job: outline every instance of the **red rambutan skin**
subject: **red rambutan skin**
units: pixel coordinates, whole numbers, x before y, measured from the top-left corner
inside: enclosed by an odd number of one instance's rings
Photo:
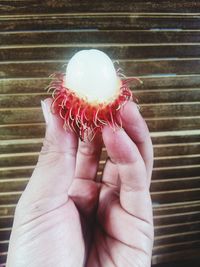
[[[137,103],[137,99],[129,88],[129,83],[133,80],[141,81],[136,78],[125,79],[121,80],[121,85],[118,96],[112,102],[107,104],[101,103],[93,105],[84,99],[77,96],[75,92],[72,91],[64,86],[65,76],[62,72],[53,74],[53,79],[48,88],[48,91],[53,91],[52,94],[53,99],[52,106],[52,112],[59,115],[63,120],[63,127],[77,133],[81,140],[86,140],[84,139],[92,140],[97,132],[101,132],[102,128],[106,125],[109,125],[114,130],[117,128],[121,128],[122,126],[121,120],[119,115],[119,111],[124,104],[128,101],[134,100]]]

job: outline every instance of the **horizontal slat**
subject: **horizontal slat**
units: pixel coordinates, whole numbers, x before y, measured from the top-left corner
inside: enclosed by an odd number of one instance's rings
[[[170,264],[170,266],[174,267],[177,266],[177,265],[182,267],[183,266],[187,266],[191,264],[191,261],[186,262],[186,264],[187,265],[184,265],[185,262],[181,262],[181,265],[178,265],[177,261],[178,262],[180,262],[180,258],[182,261],[190,259],[193,261],[192,266],[198,266],[197,264],[199,264],[199,260],[195,261],[195,258],[199,259],[199,248],[195,249],[189,249],[181,251],[162,254],[152,256],[152,264],[164,263],[164,262],[172,262],[176,261],[175,265],[171,265],[171,263]],[[196,264],[194,265],[193,264],[194,262]]]
[[[35,165],[37,161],[38,157],[38,152],[25,152],[27,153],[22,153],[4,154],[0,155],[0,167],[8,167],[30,165]],[[154,160],[154,167],[165,167],[172,166],[170,167],[176,166],[195,165],[200,164],[200,155],[187,155],[185,156],[176,156],[160,157],[156,157]],[[104,159],[101,163],[99,167],[99,170],[103,170],[105,161],[105,157],[102,158]]]
[[[154,155],[158,157],[160,156],[181,155],[199,154],[200,134],[200,130],[195,131],[187,131],[165,132],[156,132],[151,134],[154,146]],[[1,140],[0,145],[0,150],[3,155],[3,153],[34,152],[40,152],[43,140],[43,139],[39,138],[25,139],[21,139],[11,140]]]
[[[0,126],[0,140],[3,139],[7,140],[11,139],[36,138],[40,138],[44,137],[45,127],[43,123],[36,124],[30,123],[31,124],[18,125]]]
[[[194,116],[192,117],[176,117],[164,118],[146,119],[146,121],[150,131],[167,131],[186,130],[199,129],[200,127],[200,117],[198,116]]]
[[[153,256],[152,261],[155,262],[162,262],[164,257],[166,262],[168,261],[167,259],[168,256],[168,260],[171,255],[170,252],[172,253],[174,260],[177,260],[185,258],[185,251],[188,252],[189,250],[189,255],[187,254],[186,258],[191,258],[195,256],[196,259],[198,256],[198,252],[197,248],[195,251],[195,246],[198,247],[198,242],[195,243],[195,241],[193,242],[188,242],[182,245],[182,247],[187,249],[188,250],[183,250],[183,252],[179,251],[176,250],[177,247],[180,248],[181,248],[181,245],[176,245],[175,243],[175,252],[169,251],[169,250],[163,255],[160,253],[157,257],[154,253]],[[189,263],[187,260],[186,265],[182,263],[180,264],[182,265],[177,265],[177,262],[176,265],[171,265],[171,263],[170,262],[170,266],[174,267],[183,266],[185,267],[189,265],[187,264],[191,264],[191,260]],[[194,261],[194,259],[193,258],[192,265],[193,267],[198,266],[197,263],[198,265],[197,261]],[[5,247],[4,250],[8,250],[5,248],[8,247],[8,243],[3,243]],[[5,259],[6,253],[3,253],[5,262],[6,261],[6,257]],[[7,265],[5,264],[0,265],[3,267]],[[184,254],[184,257],[180,257],[183,256],[180,254]],[[162,264],[162,267],[167,266]],[[188,246],[191,245],[191,247]],[[3,240],[2,242],[4,242]],[[3,262],[2,260],[1,262]],[[157,266],[159,265],[155,265]],[[167,257],[166,256],[167,254]],[[195,265],[194,264],[195,262]],[[160,264],[159,266],[160,267]]]
[[[200,214],[199,210],[200,206],[200,201],[191,201],[189,202],[184,202],[177,204],[176,203],[170,204],[165,205],[153,206],[154,220],[156,225],[173,224],[190,221],[198,221],[200,218]],[[0,215],[3,216],[13,216],[15,208],[15,205],[11,205],[5,204],[7,205],[0,205]]]
[[[1,191],[0,196],[0,205],[11,204],[16,204],[18,201],[21,195],[21,192],[14,192],[2,193]]]
[[[200,188],[190,189],[177,190],[154,192],[151,193],[151,197],[153,202],[161,204],[164,203],[168,203],[186,201],[199,200],[200,190]]]
[[[154,168],[152,176],[153,179],[162,179],[177,178],[194,177],[199,176],[200,170],[200,166],[198,165],[193,165],[189,166],[179,166]]]
[[[0,205],[0,216],[13,216],[14,214],[15,209],[16,205],[11,205],[8,204],[4,205]]]
[[[177,151],[180,152],[179,149],[179,145],[182,146],[181,142],[189,145],[194,142],[195,143],[199,143],[200,141],[200,129],[195,129],[197,130],[186,130],[162,132],[157,132],[151,133],[151,138],[153,142],[154,145],[158,145],[164,146],[162,145],[173,144],[171,145],[177,144]]]
[[[193,165],[197,162],[199,162],[199,157],[195,155],[190,156],[182,156],[181,158],[177,157],[177,159],[165,158],[162,159],[160,158],[155,159],[155,166],[160,164],[165,165],[170,164],[171,160],[172,162],[170,168],[165,166],[164,168],[154,168],[153,173],[153,179],[163,179],[176,178],[180,177],[181,178],[194,177],[198,176],[199,169],[199,165]],[[0,169],[0,176],[2,179],[16,177],[30,177],[33,167],[28,165],[37,163],[38,153],[27,152],[25,153],[7,154],[1,155],[1,166],[4,167]],[[106,162],[103,160],[100,165],[99,171],[103,171],[103,164]],[[182,162],[183,164],[189,163],[193,164],[186,166],[181,166]],[[174,168],[173,164],[181,165]],[[24,166],[25,163],[29,166]]]
[[[9,240],[10,235],[11,231],[11,228],[3,228],[1,229],[0,230],[0,241]]]
[[[177,156],[159,157],[155,157],[154,160],[154,166],[155,168],[160,167],[166,167],[181,166],[190,165],[188,166],[196,165],[200,164],[200,156],[199,154],[197,155],[189,155]]]
[[[18,179],[13,179],[5,180],[7,179],[1,180],[0,178],[0,192],[8,192],[23,191],[25,188],[27,184],[29,179],[27,178],[16,178]]]
[[[195,206],[191,204],[186,207],[185,206],[184,202],[178,205],[174,203],[166,206],[167,205],[159,205],[159,209],[160,209],[159,213],[161,214],[161,210],[163,215],[155,215],[158,214],[158,208],[154,208],[154,224],[157,226],[161,226],[173,224],[177,224],[185,222],[195,222],[200,220],[199,204]],[[12,205],[6,204],[4,205],[0,205],[0,212],[1,216],[12,216],[14,215],[15,205],[17,204]],[[170,208],[172,204],[172,207],[173,205],[174,209]],[[196,203],[191,201],[190,201],[190,203]],[[180,212],[183,211],[183,213]]]
[[[14,178],[18,177],[25,178],[30,177],[33,171],[34,167],[35,166],[14,166],[16,167],[12,167],[0,168],[0,179]]]
[[[45,99],[46,98],[51,96],[50,94],[43,92],[45,93],[41,93],[23,94],[0,94],[0,107],[3,108],[12,108],[29,107],[35,107],[40,106],[40,101]]]
[[[175,43],[196,43],[200,42],[199,30],[189,30],[175,31],[171,30],[161,31],[154,30],[156,31],[143,30],[139,31],[129,30],[111,30],[113,31],[105,30],[101,30],[101,31],[93,29],[94,30],[76,31],[61,30],[53,31],[33,31],[1,32],[0,35],[0,45],[3,46],[13,45],[42,44],[62,44],[69,43],[74,44],[80,43],[80,44],[89,42],[90,44],[95,43],[97,44],[102,43],[120,43],[133,44],[143,44],[147,43],[152,44],[160,43],[158,44]]]
[[[200,134],[200,130],[196,130],[192,131],[187,131],[165,132],[159,132],[151,133],[151,137],[154,145],[154,156],[160,157],[158,156],[182,155],[199,154]],[[11,140],[1,140],[0,145],[0,150],[3,155],[3,153],[34,152],[40,152],[43,140],[43,139],[39,138],[25,139],[21,139]]]
[[[176,58],[199,57],[200,51],[200,44],[162,44],[143,44],[139,45],[125,44],[101,44],[103,45],[95,44],[66,44],[62,44],[54,45],[50,44],[46,45],[38,45],[22,46],[24,45],[0,47],[0,60],[3,61],[43,60],[62,60],[71,58],[75,53],[81,50],[88,49],[98,49],[103,51],[108,54],[111,58],[116,59],[130,59],[159,58]]]
[[[6,241],[0,241],[0,250],[1,252],[5,252],[8,251],[8,247],[9,243],[8,240],[4,240]]]
[[[164,244],[174,243],[179,242],[190,241],[195,240],[199,240],[200,238],[200,231],[193,231],[184,233],[171,234],[173,235],[159,236],[155,237],[154,244],[156,246]]]
[[[200,177],[193,177],[191,178],[179,178],[175,179],[159,180],[152,180],[151,187],[151,191],[154,192],[159,191],[163,191],[179,189],[185,189],[196,188],[200,187]]]
[[[153,251],[153,255],[164,253],[167,253],[175,251],[180,251],[186,249],[190,249],[194,248],[195,250],[195,248],[200,246],[200,241],[198,240],[199,241],[194,241],[182,242],[178,243],[170,244],[159,246],[154,246]]]
[[[194,231],[200,230],[200,221],[187,221],[185,222],[180,222],[176,224],[163,225],[155,226],[154,233],[155,231],[156,236],[173,234],[176,233],[181,233],[185,232]],[[14,217],[11,215],[7,216],[1,216],[0,221],[0,226],[1,228],[12,227]]]
[[[187,130],[191,130],[200,128],[200,117],[198,116],[196,117],[180,117],[148,119],[146,121],[149,127],[150,131],[154,132],[161,131],[166,131]],[[43,123],[30,123],[30,121],[29,120],[29,124],[19,124],[1,125],[0,128],[0,139],[4,139],[6,140],[10,139],[27,138],[40,138],[44,137],[44,135],[45,127]]]
[[[181,135],[176,137],[180,137],[178,141],[180,142],[178,143],[170,144],[157,144],[153,145],[154,151],[154,157],[161,157],[187,155],[194,155],[199,153],[200,149],[200,142],[186,143],[185,144],[185,139],[183,139],[184,143],[181,143]],[[43,139],[38,139],[34,138],[32,139],[27,139],[5,140],[1,140],[0,144],[0,148],[1,154],[16,153],[34,152],[38,152],[41,150]],[[102,160],[107,158],[107,156],[103,149]]]
[[[14,216],[1,216],[0,219],[0,228],[5,228],[12,227]],[[0,243],[0,249],[1,247],[1,241]],[[0,250],[1,252],[1,248]]]
[[[165,60],[157,60],[153,61],[149,60],[139,61],[135,60],[126,61],[128,60],[119,60],[119,64],[122,69],[123,69],[125,74],[129,76],[134,75],[138,75],[167,74],[171,73],[178,74],[192,74],[199,73],[200,61],[199,59],[167,59]]]
[[[141,77],[141,78],[143,82],[142,89],[146,90],[153,89],[153,90],[156,89],[160,91],[162,89],[166,89],[189,88],[199,88],[200,84],[200,75],[196,74],[184,75],[177,74],[175,75],[171,74],[173,75],[168,74],[170,75],[164,76],[160,75],[156,76],[147,76]],[[141,90],[141,88],[138,89]]]
[[[163,190],[165,195],[165,191],[172,190],[195,189],[199,187],[200,187],[200,177],[190,177],[188,178],[169,179],[165,180],[152,180],[151,188],[151,192],[159,192],[161,195]],[[27,176],[27,179],[26,177],[22,178],[18,177],[12,178],[8,178],[0,179],[0,192],[22,191],[24,190],[27,183],[30,176]],[[1,175],[3,176],[3,172]]]
[[[186,222],[175,224],[166,225],[162,226],[155,226],[154,231],[156,236],[169,235],[177,233],[185,233],[193,231],[197,231],[200,230],[200,221],[192,222]],[[14,217],[12,216],[1,216],[0,221],[0,226],[1,228],[12,227]],[[0,252],[1,250],[1,241],[0,243]]]
[[[194,165],[190,166],[179,166],[168,168],[170,167],[160,168],[154,168],[152,178],[154,180],[158,179],[158,180],[162,179],[179,178],[199,177],[200,170],[200,166],[198,165]],[[0,179],[12,178],[19,177],[23,178],[30,177],[32,173],[34,166],[18,166],[13,167],[10,167],[0,168]]]
[[[200,102],[195,102],[191,103],[177,103],[163,104],[165,103],[159,104],[147,104],[141,105],[141,109],[140,110],[144,118],[159,118],[164,117],[167,119],[166,117],[176,117],[174,116],[181,117],[196,116],[200,116]],[[30,108],[23,108],[17,107],[19,108],[10,108],[0,109],[0,124],[8,124],[27,123],[31,122],[34,123],[43,122],[44,120],[41,108],[36,107]]]
[[[192,102],[190,103],[169,103],[149,104],[141,104],[141,112],[143,116],[143,117],[148,118],[156,117],[179,116],[196,116],[200,114],[200,102]]]
[[[19,109],[21,108],[17,108],[15,109],[0,109],[0,124],[8,124],[27,123],[34,123],[43,122],[44,120],[44,119],[41,108],[27,108]]]
[[[1,13],[6,15],[11,14],[18,14],[47,13],[51,13],[58,12],[62,13],[85,12],[172,12],[192,12],[196,13],[200,7],[199,3],[197,2],[181,1],[181,3],[178,1],[164,1],[160,2],[154,1],[140,1],[130,2],[124,1],[114,0],[108,1],[102,0],[104,1],[93,0],[92,5],[90,1],[78,2],[74,1],[70,1],[60,0],[59,3],[56,3],[52,0],[49,1],[45,0],[40,3],[36,0],[26,1],[10,1],[5,3],[5,1],[0,1],[1,9]]]
[[[168,262],[169,260],[169,258],[173,258],[173,260],[177,260],[185,258],[193,258],[198,257],[198,249],[195,249],[196,247],[198,248],[199,244],[197,240],[197,242],[193,241],[189,242],[182,243],[182,245],[176,244],[173,245],[173,248],[166,250],[165,248],[165,254],[161,254],[160,252],[157,256],[157,253],[153,253],[152,261],[153,263],[164,262],[162,261]],[[5,243],[2,243],[3,247],[3,250],[6,251],[8,247],[8,243],[6,243],[3,241]],[[178,251],[177,252],[177,247],[180,250]],[[182,250],[182,248],[185,249],[187,250]],[[195,264],[195,266],[199,266],[197,265]],[[182,266],[184,265],[179,265]],[[173,266],[175,266],[174,264]],[[186,266],[185,264],[184,266]],[[5,254],[6,256],[6,253]]]
[[[143,90],[139,90],[133,91],[134,93],[137,97],[140,105],[145,104],[162,103],[169,102],[173,104],[173,103],[182,102],[180,106],[185,104],[183,103],[186,102],[190,102],[194,101],[195,102],[200,101],[200,91],[199,87],[194,89],[181,89],[171,90],[173,89],[165,90],[148,90],[150,91]],[[34,93],[18,94],[0,94],[0,107],[3,108],[36,107],[40,105],[40,101],[46,98],[51,96],[51,93],[36,93],[32,92]]]
[[[0,148],[1,154],[8,153],[17,153],[34,152],[38,152],[41,150],[43,139],[39,139],[33,138],[35,139],[26,139],[8,140],[0,141]]]
[[[137,91],[133,89],[133,93],[137,96],[139,103],[139,104],[150,103],[162,103],[169,102],[174,103],[181,102],[185,102],[200,101],[200,89],[198,88],[193,88],[195,89],[190,88],[184,89],[160,89],[160,91],[156,90],[141,90],[139,87]]]
[[[196,200],[199,200],[200,189],[188,189],[186,190],[178,190],[159,192],[155,192],[151,193],[152,201],[156,203],[162,204],[163,203],[180,202]],[[13,204],[17,203],[21,194],[22,193],[15,191],[17,192],[10,192],[0,193],[0,204],[2,205],[9,204]]]
[[[145,77],[141,77],[143,83],[142,87],[138,87],[134,88],[135,92],[137,88],[140,90],[157,90],[158,94],[160,92],[162,93],[161,89],[173,89],[173,91],[179,88],[186,89],[188,92],[190,88],[195,88],[199,89],[200,85],[200,75],[176,75],[178,76],[170,75],[167,76],[161,75],[159,76]],[[45,88],[49,83],[51,79],[45,78],[31,78],[25,77],[27,78],[18,78],[0,79],[0,92],[1,94],[34,93],[45,93]],[[56,69],[59,70],[59,68]]]
[[[198,177],[190,178],[180,178],[176,179],[158,180],[153,180],[151,186],[151,192],[156,192],[158,191],[161,195],[161,191],[173,190],[194,189],[200,187],[200,178]],[[22,178],[18,177],[15,177],[15,179],[11,178],[8,178],[0,179],[0,192],[21,191],[23,191],[28,181],[28,175],[26,179],[26,177]]]
[[[194,212],[199,212],[200,210],[200,200],[198,201],[192,201],[181,203],[177,203],[167,204],[163,205],[153,206],[153,212],[154,216],[169,216],[174,214],[176,215],[181,213]]]
[[[0,264],[2,262],[6,262],[7,256],[7,252],[3,252],[1,253],[0,251]]]
[[[164,156],[170,156],[183,155],[198,154],[200,150],[200,144],[199,142],[195,142],[193,143],[184,143],[166,144],[154,145],[154,155],[155,157]]]
[[[120,67],[124,70],[124,73],[128,76],[132,76],[169,74],[175,74],[173,75],[182,74],[196,74],[200,73],[200,59],[169,59],[167,60],[156,60],[150,61],[146,60],[142,61],[132,60],[120,60],[119,63]],[[65,71],[64,65],[65,61],[45,61],[47,62],[41,61],[34,61],[36,62],[28,61],[23,61],[19,62],[1,62],[0,67],[1,71],[0,72],[0,78],[4,78],[41,77],[49,77],[49,75],[57,71]]]
[[[156,236],[169,235],[179,233],[186,233],[192,231],[200,231],[200,221],[196,221],[198,222],[185,222],[177,224],[175,224],[164,226],[159,226],[154,228],[155,237]],[[7,224],[7,228],[9,225],[10,224]],[[12,221],[10,223],[12,226]]]
[[[64,64],[64,62],[56,62],[58,63],[52,62],[21,62],[9,63],[10,62],[6,63],[0,64],[0,70],[1,68],[0,74],[0,78],[21,78],[30,77],[28,78],[35,77],[42,77],[47,78],[53,73],[57,71],[65,71]],[[44,89],[43,87],[42,90]]]
[[[178,252],[179,256],[180,256],[180,255],[182,252],[183,251],[176,252],[176,251],[172,253],[174,258],[174,254],[178,255],[177,254]],[[185,251],[189,252],[187,251],[189,251],[191,256],[191,253],[194,257],[193,253],[194,255],[194,251],[190,249]],[[155,261],[155,258],[157,262],[157,256],[154,255],[153,257],[153,261]],[[9,235],[9,233],[7,230],[6,234]],[[1,253],[4,254],[6,255],[6,253]],[[167,254],[166,252],[165,256]],[[169,255],[171,254],[169,253],[168,253]],[[190,237],[191,239],[191,236]],[[192,245],[192,242],[191,243]]]
[[[195,222],[200,220],[200,200],[198,201],[193,201],[176,203],[164,204],[153,206],[154,222],[156,226],[161,226],[186,222],[192,221],[190,222]],[[3,205],[0,205],[0,215],[3,216],[13,216],[15,210],[16,204],[11,205],[7,204]]]
[[[1,31],[36,30],[64,30],[68,29],[86,30],[90,29],[109,30],[131,30],[162,29],[179,29],[199,29],[200,21],[198,15],[190,15],[186,16],[163,14],[165,15],[140,15],[132,13],[114,14],[110,14],[106,13],[102,14],[64,14],[62,10],[60,14],[54,14],[42,15],[34,14],[34,16],[26,14],[25,16],[7,16],[1,17]],[[130,3],[129,1],[128,7]]]
[[[50,79],[46,78],[27,78],[23,79],[19,78],[20,79],[0,79],[0,93],[3,94],[10,94],[15,93],[13,94],[22,93],[26,93],[24,94],[31,93],[38,93],[42,94],[47,92],[46,91],[45,89],[50,82]]]

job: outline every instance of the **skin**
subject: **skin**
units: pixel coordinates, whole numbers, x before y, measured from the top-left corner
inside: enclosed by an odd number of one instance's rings
[[[81,266],[94,267],[129,267],[150,267],[153,239],[152,205],[149,190],[153,161],[153,149],[148,129],[135,104],[130,101],[120,110],[124,128],[114,131],[108,127],[103,128],[102,136],[97,136],[91,143],[78,141],[74,133],[63,130],[61,120],[50,112],[51,99],[47,99],[43,105],[43,110],[47,125],[45,140],[38,162],[29,182],[18,203],[15,214],[14,223],[11,235],[6,267],[35,267],[40,266],[77,267]],[[109,157],[106,163],[101,180],[97,182],[96,175],[103,143],[106,147]]]

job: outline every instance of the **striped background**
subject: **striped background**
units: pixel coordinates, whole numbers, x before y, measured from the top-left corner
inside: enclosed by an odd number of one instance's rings
[[[200,1],[147,1],[103,0],[83,1],[61,0],[57,1],[49,0],[38,1],[34,0],[16,0],[10,1],[0,0],[0,262],[5,264],[10,232],[12,225],[14,210],[21,193],[25,187],[36,162],[44,134],[44,124],[39,101],[47,96],[44,89],[49,81],[48,77],[52,72],[63,69],[63,64],[79,49],[96,48],[108,53],[113,60],[117,60],[127,76],[139,76],[144,83],[133,92],[138,96],[141,107],[141,111],[149,126],[154,145],[155,159],[151,192],[154,205],[155,241],[152,260],[152,264],[162,263],[199,257],[200,251],[200,104]],[[100,176],[106,156],[104,150],[98,174]]]

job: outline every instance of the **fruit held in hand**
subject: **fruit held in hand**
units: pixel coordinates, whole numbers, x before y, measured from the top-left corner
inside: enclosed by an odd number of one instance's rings
[[[127,84],[133,79],[125,79],[121,80],[118,73],[115,69],[111,60],[104,52],[94,49],[89,50],[83,50],[76,53],[69,62],[66,70],[66,74],[60,73],[54,74],[54,79],[50,84],[49,89],[53,89],[53,95],[52,111],[59,114],[63,121],[64,128],[68,128],[76,132],[83,141],[85,138],[92,139],[98,131],[101,131],[104,125],[108,125],[114,129],[121,126],[120,116],[118,114],[119,109],[128,101],[132,99],[132,93]]]

